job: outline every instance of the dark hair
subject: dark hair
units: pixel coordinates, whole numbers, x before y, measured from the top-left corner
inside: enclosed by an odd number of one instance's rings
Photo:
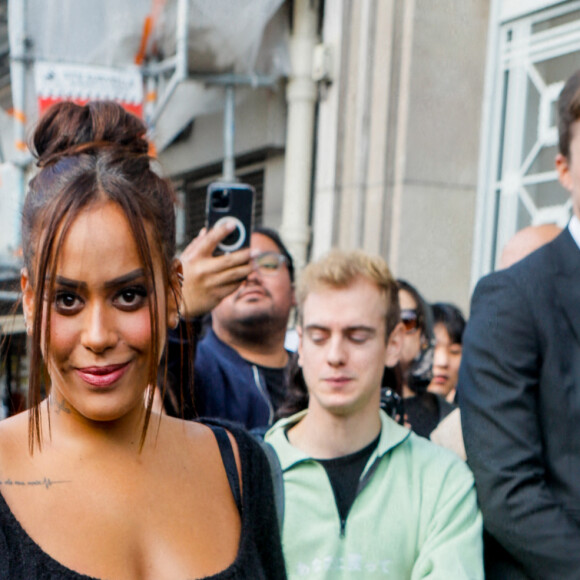
[[[285,258],[291,282],[294,283],[295,271],[292,257],[278,233],[273,229],[261,226],[253,229],[253,233],[264,235],[273,241],[277,246],[280,252]]]
[[[404,290],[411,294],[416,304],[417,316],[417,323],[421,338],[420,343],[420,350],[411,363],[409,368],[404,375],[401,375],[409,388],[417,394],[421,394],[425,392],[432,378],[432,367],[434,347],[435,342],[434,337],[432,312],[430,306],[414,286],[404,280],[397,280],[399,291]]]
[[[152,337],[149,356],[149,385],[155,385],[159,358],[158,329],[159,300],[155,290],[155,279],[152,256],[154,249],[160,253],[165,287],[170,284],[171,265],[175,254],[175,196],[171,183],[152,170],[144,124],[116,103],[103,101],[80,106],[67,101],[51,107],[39,121],[33,135],[31,147],[40,171],[30,182],[22,213],[22,233],[24,262],[34,293],[34,318],[32,330],[28,403],[30,410],[29,445],[32,453],[35,444],[42,445],[40,410],[42,378],[47,375],[41,352],[49,352],[50,308],[45,308],[44,295],[53,295],[55,265],[68,231],[76,217],[84,210],[101,202],[112,201],[122,209],[133,233],[147,276],[152,283],[152,300],[149,305]],[[154,392],[150,389],[141,440],[143,444],[149,422]],[[151,224],[154,248],[149,243],[145,224]],[[43,345],[41,339],[44,313],[46,322]],[[179,289],[172,287],[175,298],[179,296]]]
[[[560,94],[558,102],[558,115],[559,151],[564,157],[569,158],[570,154],[571,130],[573,123],[580,119],[580,70],[578,70],[570,76]]]
[[[399,290],[406,290],[412,297],[417,306],[417,324],[422,336],[429,342],[431,342],[433,338],[433,320],[431,308],[430,306],[415,287],[405,280],[401,279],[397,279],[397,283]]]
[[[449,336],[451,343],[458,344],[462,344],[462,338],[466,323],[464,316],[458,307],[450,303],[432,303],[433,323],[435,324],[443,324]]]
[[[298,355],[291,354],[285,372],[288,382],[287,387],[283,401],[275,413],[274,421],[288,417],[308,408],[309,400],[309,395],[307,385],[306,385],[302,370],[298,363]]]

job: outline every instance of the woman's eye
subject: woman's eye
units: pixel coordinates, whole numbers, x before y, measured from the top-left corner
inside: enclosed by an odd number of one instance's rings
[[[144,304],[147,297],[147,292],[146,288],[142,286],[125,288],[116,295],[114,302],[121,308],[131,310],[139,308]]]
[[[55,300],[54,302],[56,310],[61,313],[73,313],[80,309],[82,305],[82,301],[78,296],[73,293],[67,292],[57,292],[55,296]]]

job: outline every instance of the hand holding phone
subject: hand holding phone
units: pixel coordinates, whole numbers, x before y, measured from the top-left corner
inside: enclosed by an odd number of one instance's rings
[[[242,250],[217,256],[213,254],[218,243],[229,234],[227,226],[215,226],[212,230],[202,229],[198,236],[191,241],[180,256],[183,268],[184,279],[182,289],[183,303],[182,315],[186,318],[191,318],[203,315],[210,311],[225,297],[235,291],[250,273],[253,267],[251,262],[249,249]]]
[[[208,229],[223,223],[227,220],[232,220],[235,226],[233,231],[217,245],[218,253],[229,253],[240,249],[249,247],[253,221],[254,188],[247,184],[214,182],[208,186],[206,204],[206,222]]]

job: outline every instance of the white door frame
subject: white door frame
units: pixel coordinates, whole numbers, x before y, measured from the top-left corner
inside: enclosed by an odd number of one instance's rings
[[[523,206],[530,216],[532,223],[556,222],[564,225],[570,214],[570,203],[566,198],[556,205],[538,206],[528,192],[528,187],[553,182],[558,189],[556,170],[533,173],[530,168],[536,156],[543,147],[556,145],[557,133],[552,111],[565,79],[549,83],[544,82],[536,67],[538,63],[580,50],[580,0],[555,1],[543,0],[492,0],[490,15],[484,100],[483,105],[474,245],[472,264],[472,288],[480,277],[493,269],[504,244],[516,231],[518,206]],[[531,84],[540,96],[537,119],[537,141],[524,158],[523,139],[525,125],[529,120],[525,108],[528,88]],[[559,18],[578,10],[578,19],[543,29],[537,24]]]

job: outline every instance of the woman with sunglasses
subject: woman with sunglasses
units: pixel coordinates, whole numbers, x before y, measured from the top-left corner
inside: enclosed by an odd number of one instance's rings
[[[400,391],[404,401],[404,409],[406,420],[412,430],[424,437],[428,437],[441,421],[454,410],[454,406],[445,401],[443,397],[428,392],[427,388],[432,378],[432,374],[434,339],[431,308],[414,286],[403,280],[398,280],[399,288],[399,299],[401,310],[401,320],[405,328],[402,350],[399,365],[399,375],[401,379]]]
[[[237,428],[183,421],[158,414],[151,407],[168,328],[178,325],[182,266],[175,258],[175,196],[170,183],[152,167],[143,123],[112,102],[99,102],[81,106],[70,103],[55,104],[40,121],[32,139],[40,170],[31,182],[24,205],[22,229],[24,264],[22,275],[23,306],[30,342],[29,410],[0,422],[0,577],[15,579],[46,578],[63,579],[111,578],[133,580],[192,578],[243,578],[276,579],[285,577],[267,460],[253,438]]]

